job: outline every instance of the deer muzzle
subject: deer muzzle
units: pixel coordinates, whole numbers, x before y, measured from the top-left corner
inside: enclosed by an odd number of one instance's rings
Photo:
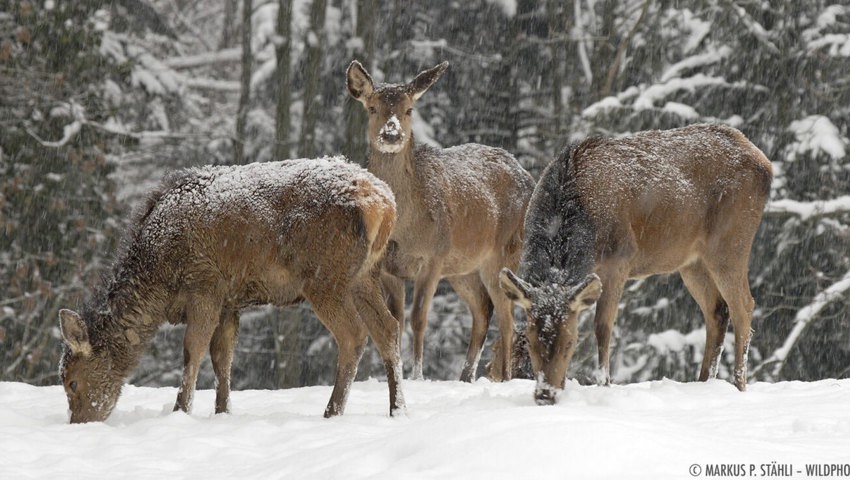
[[[381,142],[388,145],[394,145],[399,143],[403,140],[404,136],[399,119],[396,115],[392,115],[380,130],[378,134]]]

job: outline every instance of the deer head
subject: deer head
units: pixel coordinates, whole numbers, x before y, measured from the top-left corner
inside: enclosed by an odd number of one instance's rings
[[[414,103],[435,83],[448,67],[448,61],[420,73],[408,84],[388,84],[375,86],[370,75],[362,65],[354,60],[347,69],[347,88],[352,97],[361,102],[369,114],[368,133],[371,149],[384,153],[399,153],[412,142],[412,116]]]
[[[574,285],[563,285],[553,284],[536,287],[524,281],[505,267],[500,274],[500,285],[510,299],[527,311],[527,334],[529,354],[537,383],[535,391],[535,399],[538,404],[554,404],[557,391],[563,390],[568,367],[577,342],[577,323],[579,314],[597,301],[602,293],[601,281],[597,275],[589,274],[580,282]]]
[[[59,311],[60,323],[60,330],[64,340],[64,349],[60,365],[60,377],[68,399],[71,415],[70,423],[82,423],[105,420],[113,409],[120,394],[123,383],[123,376],[114,370],[112,359],[107,348],[96,348],[92,345],[86,324],[77,313],[66,309]]]

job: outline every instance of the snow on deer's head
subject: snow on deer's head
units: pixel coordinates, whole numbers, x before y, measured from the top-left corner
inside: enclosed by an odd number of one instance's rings
[[[376,151],[391,154],[401,152],[412,140],[412,115],[414,103],[435,83],[448,67],[448,61],[420,73],[408,84],[383,84],[375,86],[370,75],[356,59],[347,68],[347,88],[352,97],[361,102],[369,113],[368,135],[371,148]]]
[[[578,340],[577,329],[579,313],[592,306],[600,297],[602,290],[600,278],[594,274],[590,274],[574,285],[562,285],[554,284],[533,286],[520,278],[505,267],[500,274],[500,286],[512,301],[525,309],[528,317],[527,330],[528,350],[537,384],[535,391],[535,400],[538,404],[547,405],[555,403],[557,392],[563,390],[567,371]]]

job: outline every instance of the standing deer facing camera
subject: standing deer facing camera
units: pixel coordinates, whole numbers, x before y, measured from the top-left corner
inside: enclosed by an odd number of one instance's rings
[[[382,296],[378,266],[397,216],[392,193],[385,184],[358,166],[337,158],[260,163],[241,166],[193,168],[172,174],[139,211],[111,275],[81,314],[66,309],[59,312],[64,347],[59,372],[69,403],[72,423],[106,420],[115,406],[124,381],[163,322],[186,323],[183,378],[174,409],[190,411],[200,363],[208,348],[216,378],[216,414],[229,410],[231,364],[238,331],[238,309],[267,302],[281,306],[308,300],[322,323],[331,331],[338,347],[337,378],[324,416],[341,415],[369,334],[373,339],[386,367],[390,397],[390,415],[404,409],[397,322],[390,314]]]
[[[501,283],[507,294],[528,312],[527,335],[532,366],[537,382],[535,398],[539,404],[553,404],[557,392],[563,389],[566,374],[577,340],[577,315],[598,300],[594,323],[603,383],[609,383],[609,344],[620,297],[627,279],[678,271],[706,320],[706,342],[699,380],[714,378],[728,323],[733,325],[735,337],[734,384],[745,391],[747,353],[751,335],[751,317],[755,305],[748,286],[748,263],[751,246],[770,191],[773,168],[762,152],[734,128],[718,125],[696,125],[667,131],[650,131],[619,139],[589,139],[566,151],[545,169],[532,198],[526,220],[526,238],[519,277],[508,269],[502,270]]]
[[[374,85],[371,77],[359,62],[353,61],[347,69],[347,88],[352,97],[361,102],[368,112],[369,170],[388,184],[395,194],[398,207],[398,221],[391,235],[385,265],[384,285],[392,313],[404,325],[404,279],[414,279],[414,295],[411,320],[414,342],[413,378],[422,378],[424,341],[428,310],[439,279],[445,277],[469,307],[473,318],[473,326],[461,380],[474,381],[490,317],[494,310],[500,334],[501,358],[494,359],[491,375],[495,380],[510,380],[510,356],[513,333],[512,303],[499,287],[499,271],[504,267],[517,268],[522,247],[524,214],[535,183],[512,155],[502,149],[473,144],[441,149],[415,144],[412,129],[412,112],[415,103],[448,67],[446,62],[420,73],[410,83]]]

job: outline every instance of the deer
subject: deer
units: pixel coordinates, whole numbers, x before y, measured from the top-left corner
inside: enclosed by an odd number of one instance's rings
[[[415,103],[448,69],[448,61],[421,72],[407,84],[375,84],[367,70],[355,59],[346,71],[348,93],[368,111],[368,170],[388,184],[395,194],[398,208],[398,221],[391,235],[383,268],[383,283],[390,310],[404,329],[405,280],[412,280],[414,285],[411,318],[413,337],[413,379],[423,379],[424,339],[430,305],[440,279],[445,278],[469,308],[472,318],[472,330],[460,379],[468,383],[475,379],[491,315],[495,314],[502,354],[490,371],[492,380],[509,380],[513,329],[513,304],[499,287],[499,273],[502,267],[517,267],[522,250],[524,216],[535,182],[513,156],[503,149],[472,143],[443,149],[415,143],[411,117]]]
[[[360,167],[340,157],[281,161],[233,166],[206,166],[179,170],[167,176],[135,213],[112,267],[79,313],[66,308],[58,311],[63,348],[58,372],[70,406],[70,423],[105,421],[114,409],[126,379],[163,323],[185,324],[183,376],[173,410],[190,412],[201,361],[208,348],[216,380],[215,413],[230,413],[230,372],[238,333],[240,309],[261,304],[288,305],[307,300],[338,345],[338,361],[335,382],[324,417],[341,415],[368,337],[372,338],[387,370],[391,415],[405,412],[397,322],[388,310],[381,290],[379,266],[396,219],[395,198],[387,185]]]
[[[734,384],[741,392],[746,389],[748,351],[754,302],[748,284],[749,253],[770,191],[773,167],[764,154],[734,127],[711,124],[699,124],[676,129],[647,131],[616,139],[589,138],[563,151],[542,173],[531,200],[525,223],[526,237],[519,275],[507,268],[500,273],[500,283],[507,295],[527,312],[528,349],[536,384],[534,398],[538,404],[551,405],[564,387],[566,375],[578,338],[577,325],[579,314],[595,304],[594,331],[598,349],[598,382],[610,385],[609,343],[626,280],[678,272],[703,314],[706,326],[706,342],[698,380],[715,378],[726,331],[731,320],[735,337]]]

